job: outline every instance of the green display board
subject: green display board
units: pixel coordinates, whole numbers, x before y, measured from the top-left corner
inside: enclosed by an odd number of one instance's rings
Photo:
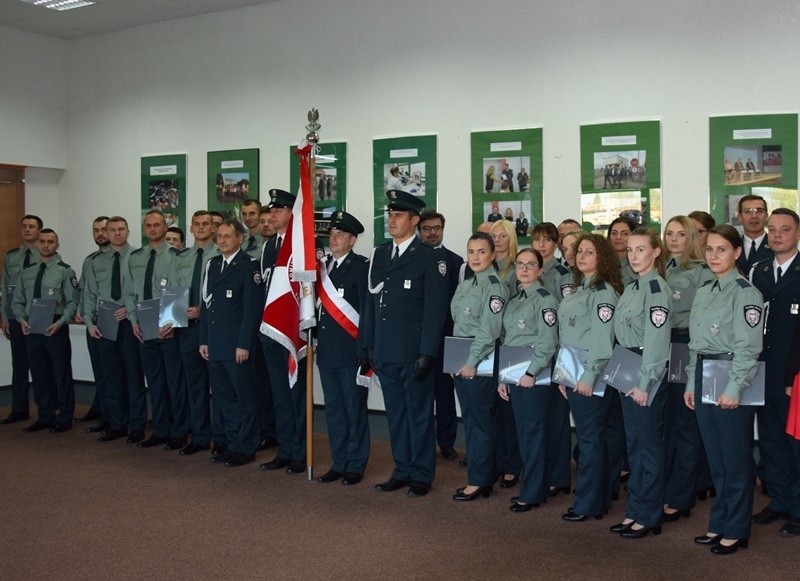
[[[471,138],[472,225],[474,231],[482,222],[509,219],[516,224],[518,238],[526,243],[530,241],[530,230],[543,220],[543,187],[542,128],[495,131],[473,132]]]
[[[312,196],[314,201],[315,219],[315,233],[318,237],[327,238],[330,217],[336,210],[346,210],[347,174],[347,142],[337,142],[335,143],[320,143],[316,146],[314,170],[314,176],[312,182]],[[295,194],[299,192],[299,157],[294,154],[297,145],[289,147],[290,181],[290,191]]]
[[[241,221],[241,203],[249,198],[260,199],[259,191],[259,149],[234,150],[207,152],[207,210],[212,211],[219,211],[227,219],[235,219]]]
[[[437,136],[432,135],[379,139],[373,140],[373,180],[374,200],[373,229],[375,246],[390,239],[387,228],[385,207],[387,203],[386,191],[390,189],[401,189],[423,199],[427,209],[436,209],[437,191]]]
[[[581,210],[584,229],[604,233],[615,218],[622,216],[630,218],[637,224],[651,226],[659,231],[662,218],[660,170],[660,121],[639,121],[588,125],[582,125],[580,129],[581,143]]]
[[[186,162],[187,156],[183,154],[141,157],[141,219],[143,224],[145,214],[152,209],[160,210],[164,215],[168,226],[175,226],[187,231],[186,214],[186,197],[187,193],[186,174]],[[146,239],[142,231],[143,244]]]
[[[715,117],[709,118],[709,172],[710,212],[717,222],[741,226],[737,214],[737,202],[743,196],[749,194],[759,195],[766,199],[768,209],[786,207],[797,210],[798,206],[797,192],[798,114],[771,114]]]

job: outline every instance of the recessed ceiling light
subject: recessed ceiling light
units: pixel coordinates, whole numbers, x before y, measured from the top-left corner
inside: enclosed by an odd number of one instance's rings
[[[20,0],[23,2],[42,7],[56,10],[63,11],[86,6],[97,3],[93,0]]]

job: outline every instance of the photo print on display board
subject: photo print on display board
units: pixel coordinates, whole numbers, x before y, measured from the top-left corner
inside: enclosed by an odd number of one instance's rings
[[[315,219],[315,235],[324,238],[329,236],[328,228],[332,214],[338,210],[346,210],[347,174],[347,142],[323,142],[317,144],[315,153],[314,173],[312,185],[312,198],[314,203]],[[299,166],[295,152],[297,144],[289,147],[290,185],[290,193],[299,193]]]
[[[259,149],[243,149],[239,150],[216,151],[207,153],[207,210],[212,211],[219,211],[227,219],[233,219],[241,221],[241,204],[248,199],[261,200],[259,189]]]
[[[181,154],[170,155],[148,156],[141,158],[141,212],[142,224],[148,211],[155,209],[163,213],[168,227],[176,226],[186,230],[186,154]],[[147,240],[142,230],[142,242]]]

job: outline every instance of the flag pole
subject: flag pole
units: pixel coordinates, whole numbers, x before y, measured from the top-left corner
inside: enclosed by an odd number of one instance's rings
[[[313,481],[314,447],[313,438],[314,434],[314,401],[313,380],[314,374],[313,357],[314,353],[312,337],[312,330],[308,328],[308,336],[306,358],[306,403],[307,481]],[[313,186],[313,178],[315,174],[316,147],[319,140],[318,130],[322,127],[318,122],[319,114],[317,109],[311,109],[308,113],[308,119],[306,140],[311,144],[309,159],[309,183]]]

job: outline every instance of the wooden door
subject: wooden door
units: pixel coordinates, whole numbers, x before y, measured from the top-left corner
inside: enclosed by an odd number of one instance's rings
[[[5,255],[8,251],[21,244],[20,231],[20,225],[22,218],[25,214],[24,167],[4,165],[0,164],[0,273],[2,271]]]

